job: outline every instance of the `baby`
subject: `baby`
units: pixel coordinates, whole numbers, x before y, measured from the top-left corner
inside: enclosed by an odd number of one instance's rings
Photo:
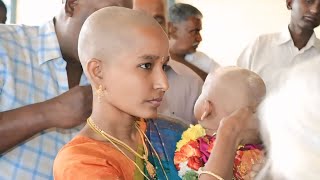
[[[182,138],[177,144],[177,148],[174,159],[174,164],[179,172],[179,176],[184,179],[194,179],[198,177],[197,171],[206,163],[214,146],[215,134],[219,126],[220,121],[225,117],[229,115],[236,110],[243,107],[250,107],[254,112],[266,93],[266,88],[264,82],[258,75],[251,71],[237,67],[224,67],[218,69],[214,72],[209,73],[205,81],[202,92],[197,101],[194,108],[195,116],[199,123],[198,125],[192,126],[182,134]],[[262,147],[259,139],[251,139],[254,137],[248,137],[249,142],[255,142],[255,144],[245,144],[239,147],[235,158],[233,172],[234,179],[249,179],[252,168],[255,164],[260,164],[264,159]]]

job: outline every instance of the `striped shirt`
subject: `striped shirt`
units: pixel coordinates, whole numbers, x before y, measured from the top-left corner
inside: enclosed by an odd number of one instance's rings
[[[54,26],[53,20],[41,26],[9,25],[0,25],[0,110],[1,112],[50,99],[69,90],[66,68],[66,62],[63,58],[61,53]],[[36,135],[12,149],[0,155],[0,180],[15,179],[53,179],[52,170],[53,161],[60,148],[69,141],[80,129],[80,127],[66,130],[54,128],[49,129]],[[82,85],[88,84],[87,80],[83,74],[80,83]]]

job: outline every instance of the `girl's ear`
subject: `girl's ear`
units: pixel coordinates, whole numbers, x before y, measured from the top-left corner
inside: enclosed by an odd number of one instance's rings
[[[102,66],[103,67],[102,61],[101,61],[97,59],[92,59],[87,62],[87,66],[86,67],[87,73],[90,79],[93,86],[97,89],[98,89],[101,84],[102,86],[103,76]]]

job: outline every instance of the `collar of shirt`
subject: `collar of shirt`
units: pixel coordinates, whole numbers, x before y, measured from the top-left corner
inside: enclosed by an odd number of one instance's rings
[[[280,45],[286,44],[287,43],[292,42],[293,45],[293,41],[288,27],[286,27],[286,29],[282,31],[278,40],[277,39],[277,44]],[[306,50],[312,47],[314,47],[320,50],[320,41],[317,37],[315,33],[313,33],[305,47],[301,48],[305,50]]]
[[[38,47],[38,53],[39,65],[51,60],[54,59],[62,57],[62,55],[59,44],[56,34],[54,25],[53,20],[52,20],[48,22],[39,27],[38,42],[39,40]]]

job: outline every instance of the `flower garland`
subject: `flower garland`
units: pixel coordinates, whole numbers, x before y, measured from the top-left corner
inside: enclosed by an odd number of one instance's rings
[[[215,140],[215,135],[212,136],[206,135],[205,130],[201,125],[197,124],[198,125],[192,125],[184,132],[183,132],[181,140],[177,144],[177,148],[175,152],[174,161],[175,166],[178,171],[179,176],[184,180],[189,180],[198,179],[198,172],[199,168],[204,166],[208,159],[213,148]],[[261,145],[256,145],[248,144],[243,146],[239,146],[235,159],[233,169],[234,179],[241,180],[248,176],[251,170],[253,165],[257,163],[261,163],[264,159],[264,154],[263,149]]]
[[[181,140],[177,143],[176,147],[177,147],[176,151],[179,151],[181,147],[188,143],[191,140],[195,140],[200,137],[204,136],[206,133],[205,134],[205,129],[199,124],[195,125],[190,125],[190,129],[189,127],[186,131],[185,130],[182,134]]]

